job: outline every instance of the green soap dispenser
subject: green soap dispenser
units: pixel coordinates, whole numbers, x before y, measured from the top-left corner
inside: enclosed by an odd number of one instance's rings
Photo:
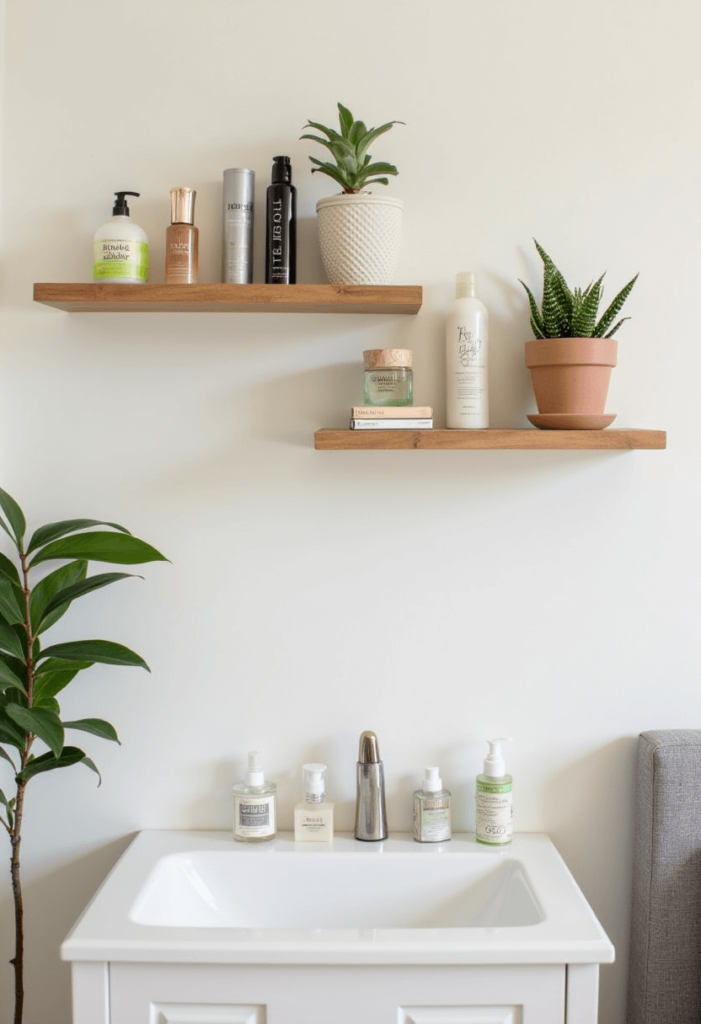
[[[130,219],[129,209],[125,196],[139,197],[139,193],[128,191],[117,191],[112,218],[97,230],[94,237],[93,260],[93,278],[98,283],[142,284],[147,282],[148,274],[149,251],[147,236],[144,230]]]
[[[488,740],[489,752],[484,761],[484,772],[476,777],[476,842],[492,845],[503,845],[511,842],[513,833],[512,776],[506,773],[504,760],[501,751],[501,743],[506,742],[509,738],[502,737]]]

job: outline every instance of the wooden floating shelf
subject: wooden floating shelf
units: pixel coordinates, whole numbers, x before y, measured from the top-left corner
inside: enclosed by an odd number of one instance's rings
[[[295,313],[382,313],[415,315],[422,305],[422,286],[378,286],[327,284],[264,285],[260,284],[206,284],[184,285],[148,284],[71,284],[37,283],[34,287],[34,301],[69,312],[162,312]]]
[[[435,450],[626,450],[666,448],[666,432],[659,430],[622,429],[582,430],[498,429],[469,430],[441,429],[419,430],[352,430],[325,428],[315,432],[315,449],[320,450],[402,450],[406,449]]]

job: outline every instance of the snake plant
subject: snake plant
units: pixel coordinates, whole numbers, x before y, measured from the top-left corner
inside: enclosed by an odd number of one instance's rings
[[[327,147],[336,163],[325,162],[311,156],[310,161],[316,165],[311,171],[327,175],[341,185],[344,193],[359,193],[371,184],[389,184],[386,175],[398,175],[397,168],[392,164],[384,162],[373,163],[368,148],[374,140],[391,129],[396,124],[405,122],[392,121],[375,128],[367,128],[364,122],[356,120],[347,108],[338,102],[340,132],[310,120],[304,127],[311,128],[323,133],[327,138],[305,133],[299,139],[309,139]]]
[[[598,320],[598,311],[603,292],[603,274],[583,290],[579,288],[570,289],[555,264],[535,239],[535,244],[544,266],[542,309],[539,309],[531,290],[521,281],[529,299],[531,327],[536,338],[603,337],[611,338],[628,317],[624,317],[613,324],[616,318],[637,280],[638,274],[619,292]]]

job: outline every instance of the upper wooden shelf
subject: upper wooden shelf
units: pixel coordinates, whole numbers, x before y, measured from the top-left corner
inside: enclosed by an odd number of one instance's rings
[[[34,301],[70,312],[229,312],[370,313],[417,314],[422,304],[422,286],[376,286],[329,284],[266,285],[262,284],[200,284],[194,285],[138,284],[74,284],[36,283],[34,287]]]
[[[315,433],[315,449],[320,450],[391,450],[408,449],[441,450],[623,450],[666,448],[666,432],[658,430],[615,429],[593,430],[542,430],[534,428],[519,429],[449,430],[443,429],[421,430],[349,430],[324,428]]]

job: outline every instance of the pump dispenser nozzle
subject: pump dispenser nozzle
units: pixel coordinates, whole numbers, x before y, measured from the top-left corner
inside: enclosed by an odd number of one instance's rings
[[[139,197],[140,193],[129,191],[118,191],[114,193],[117,198],[116,199],[113,206],[113,216],[129,216],[129,208],[125,196],[129,195],[130,196]]]
[[[489,747],[489,752],[484,761],[484,774],[493,777],[503,777],[505,774],[505,761],[501,749],[501,744],[510,741],[512,737],[501,737],[492,739],[486,741]]]

